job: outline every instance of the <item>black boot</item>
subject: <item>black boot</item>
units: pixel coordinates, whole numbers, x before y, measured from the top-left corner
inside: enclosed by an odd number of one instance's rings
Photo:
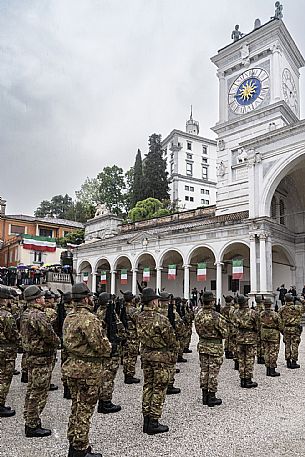
[[[174,385],[173,384],[169,384],[167,388],[166,394],[169,395],[175,394],[179,394],[181,391],[181,389],[179,388],[174,387]]]
[[[231,352],[233,351],[228,351],[228,354],[227,359],[233,359],[234,357],[233,353]]]
[[[0,417],[11,417],[15,416],[16,412],[9,407],[5,407],[4,405],[2,406],[0,406]]]
[[[255,388],[259,385],[257,383],[252,381],[251,378],[247,378],[245,379],[245,383],[244,387],[247,388]]]
[[[207,405],[210,407],[212,407],[223,404],[222,403],[222,400],[217,398],[216,397],[215,392],[208,392],[207,401]]]
[[[102,454],[98,453],[93,453],[91,448],[90,446],[85,450],[77,450],[72,447],[72,452],[73,450],[72,457],[102,457]]]
[[[51,430],[42,428],[41,427],[31,428],[27,426],[25,428],[25,436],[28,437],[46,437],[51,435]]]
[[[257,364],[265,364],[265,362],[264,357],[260,356],[258,356],[257,359]]]
[[[52,383],[51,382],[49,389],[49,391],[54,391],[58,390],[58,386]]]
[[[20,373],[20,371],[19,371],[16,369],[15,368],[13,375],[19,375]]]
[[[188,360],[182,357],[184,356],[180,355],[179,355],[177,359],[177,362],[180,363],[186,363],[187,361]]]
[[[183,353],[193,353],[191,352],[193,351],[188,348],[184,348]]]
[[[234,362],[234,370],[239,370],[239,361],[235,359]]]
[[[28,383],[28,373],[25,371],[23,371],[21,377],[21,382],[24,383]]]
[[[229,359],[229,351],[227,350],[223,351],[225,352],[225,358],[228,359]]]
[[[176,372],[177,374],[180,373],[180,369],[178,368],[176,368]]]
[[[286,360],[287,364],[287,368],[289,368],[290,370],[291,366],[291,360],[289,359]]]
[[[168,426],[160,424],[159,424],[158,420],[157,420],[150,418],[147,429],[147,434],[151,435],[168,432],[169,430]]]
[[[279,372],[276,372],[275,368],[270,368],[270,372],[269,376],[273,377],[277,377],[281,375],[280,374]]]
[[[266,367],[266,376],[271,376],[270,371],[271,370],[270,367]]]
[[[244,378],[240,378],[240,386],[243,388],[245,388],[245,379]]]
[[[115,413],[120,411],[121,410],[121,406],[119,405],[114,405],[111,400],[107,401],[102,401],[101,399],[98,403],[98,413],[108,414],[109,413]]]
[[[291,367],[289,368],[293,369],[297,369],[301,367],[299,366],[301,365],[297,364],[298,363],[294,360],[291,361]]]
[[[148,416],[143,416],[143,433],[147,433],[148,425],[149,425],[150,417]]]
[[[202,389],[202,401],[203,405],[207,405],[208,403],[207,404],[208,390],[206,389]]]
[[[135,384],[140,383],[140,379],[136,378],[133,376],[129,376],[125,375],[124,383],[127,384]]]
[[[69,446],[68,457],[73,457],[74,453],[73,451],[73,447],[71,443]]]
[[[64,387],[64,389],[63,398],[66,399],[70,399],[72,398],[71,395],[69,388],[65,383],[63,387]]]

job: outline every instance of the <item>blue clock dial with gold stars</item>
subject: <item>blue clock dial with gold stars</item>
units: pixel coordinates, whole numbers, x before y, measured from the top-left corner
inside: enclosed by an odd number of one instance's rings
[[[270,88],[269,83],[269,75],[264,69],[258,68],[252,68],[239,75],[230,87],[228,97],[228,103],[231,110],[236,114],[245,114],[258,108],[265,99],[269,93]]]

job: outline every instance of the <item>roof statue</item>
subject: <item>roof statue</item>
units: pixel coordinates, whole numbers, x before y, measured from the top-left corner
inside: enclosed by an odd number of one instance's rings
[[[100,204],[98,204],[96,208],[95,216],[94,216],[95,218],[98,217],[106,215],[109,215],[110,213],[109,209],[107,208],[106,204],[102,203]]]
[[[234,42],[238,41],[243,35],[243,33],[241,33],[239,29],[239,25],[236,25],[234,30],[232,31],[231,38],[232,40],[233,38]]]
[[[254,23],[254,30],[255,30],[261,27],[261,20],[258,18],[257,18]]]
[[[276,19],[280,20],[283,19],[283,8],[282,4],[278,1],[276,1],[275,6],[275,13],[273,17],[270,18],[272,19]]]

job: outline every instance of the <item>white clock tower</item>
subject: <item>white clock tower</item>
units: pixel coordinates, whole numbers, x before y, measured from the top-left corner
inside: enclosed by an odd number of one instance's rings
[[[217,198],[217,213],[222,214],[235,212],[249,209],[248,162],[256,159],[250,156],[248,151],[241,147],[246,141],[263,135],[268,135],[271,131],[294,124],[299,121],[300,111],[299,86],[300,68],[304,66],[305,61],[284,24],[282,20],[275,19],[257,28],[240,39],[222,49],[211,59],[218,69],[217,75],[219,79],[219,120],[213,129],[218,136],[218,150],[217,157],[218,175]]]

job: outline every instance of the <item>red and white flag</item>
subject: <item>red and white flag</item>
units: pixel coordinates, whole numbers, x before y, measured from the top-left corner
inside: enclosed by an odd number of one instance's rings
[[[145,267],[143,270],[143,281],[148,282],[150,281],[150,269],[149,267]]]
[[[120,281],[121,285],[125,285],[129,282],[128,281],[127,269],[122,269],[121,272],[121,277]]]
[[[107,284],[107,276],[106,271],[101,271],[101,276],[100,283],[103,284]]]
[[[243,278],[244,271],[243,270],[243,260],[233,260],[232,263],[232,279],[235,280],[239,280]]]
[[[176,265],[174,264],[172,264],[168,266],[168,280],[175,280],[176,278]]]
[[[197,272],[197,281],[206,281],[207,276],[207,272],[206,263],[198,263]]]

